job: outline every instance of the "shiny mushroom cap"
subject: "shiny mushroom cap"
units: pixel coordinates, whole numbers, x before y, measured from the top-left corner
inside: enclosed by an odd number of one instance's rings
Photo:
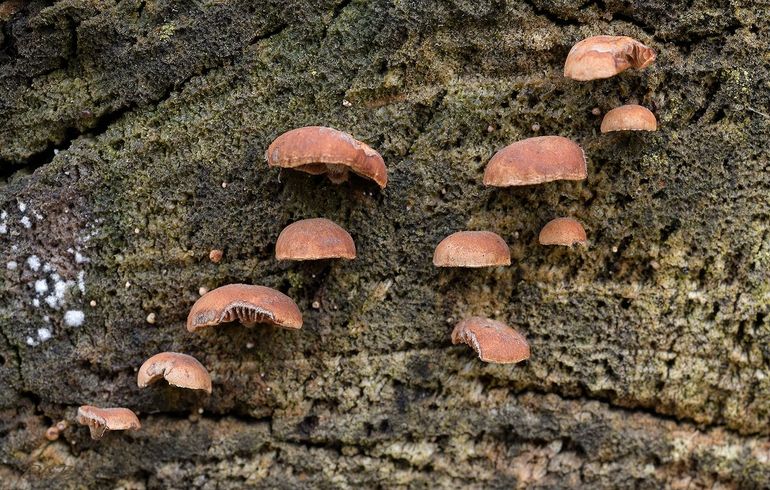
[[[276,260],[312,260],[336,258],[355,259],[356,255],[356,249],[354,241],[347,231],[335,223],[325,218],[314,218],[301,220],[293,223],[284,228],[277,239],[275,250]]]
[[[162,378],[166,379],[169,384],[177,387],[204,391],[211,394],[212,386],[210,375],[204,366],[193,357],[185,354],[170,352],[164,352],[152,356],[143,363],[138,372],[137,383],[140,388],[144,388]]]
[[[611,77],[630,68],[643,69],[655,60],[656,56],[655,51],[629,36],[595,36],[584,39],[573,46],[568,55],[564,67],[564,76],[579,81],[586,81]]]
[[[615,108],[609,111],[604,117],[601,124],[601,132],[604,133],[616,131],[657,131],[657,121],[655,115],[648,109],[642,106],[633,104],[629,104]]]
[[[452,234],[442,240],[435,249],[433,260],[434,265],[438,267],[466,267],[473,268],[495,266],[506,266],[511,264],[509,247],[499,235],[488,231],[461,231]]]
[[[451,336],[453,344],[465,343],[473,348],[477,353],[482,361],[492,363],[503,364],[516,363],[528,359],[530,355],[530,347],[525,338],[517,331],[501,322],[481,317],[470,317],[459,322],[455,327]]]
[[[257,323],[263,323],[275,325],[287,329],[299,329],[302,325],[302,316],[299,309],[292,299],[280,292],[270,288],[262,286],[241,284],[229,284],[215,289],[205,294],[195,302],[187,318],[187,330],[191,332],[228,322],[238,321],[245,325],[253,325]]]
[[[571,218],[556,218],[545,225],[542,229],[539,235],[539,243],[542,245],[562,245],[571,247],[575,244],[586,245],[587,241],[586,233],[581,223]]]
[[[77,417],[77,422],[81,425],[88,425],[92,439],[100,439],[107,430],[137,430],[141,428],[141,424],[134,412],[126,408],[101,408],[85,405],[78,408]]]
[[[582,180],[586,178],[587,172],[586,160],[582,148],[574,142],[567,138],[559,136],[543,136],[529,138],[516,142],[498,151],[490,160],[485,169],[483,180],[484,185],[502,187],[536,184],[559,180]]]
[[[374,181],[383,189],[387,184],[387,169],[383,160],[379,153],[350,135],[332,128],[316,126],[309,126],[291,130],[281,135],[272,142],[266,153],[266,158],[269,165],[300,170],[315,175],[326,174],[333,183],[340,183],[348,180],[348,172],[351,171],[360,176]]]

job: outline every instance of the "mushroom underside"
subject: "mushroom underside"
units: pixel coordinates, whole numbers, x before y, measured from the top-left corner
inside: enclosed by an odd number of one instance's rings
[[[89,419],[86,424],[89,429],[91,438],[95,440],[101,439],[107,430],[106,424],[105,424],[93,419]]]
[[[220,317],[219,323],[231,322],[238,321],[247,326],[252,326],[258,323],[275,323],[275,316],[272,312],[256,306],[248,304],[236,304],[227,307]]]
[[[346,164],[334,163],[312,163],[295,167],[297,169],[313,175],[321,175],[325,174],[330,181],[335,184],[343,183],[349,180],[349,176],[351,172],[363,178],[370,179],[373,177],[362,174]]]

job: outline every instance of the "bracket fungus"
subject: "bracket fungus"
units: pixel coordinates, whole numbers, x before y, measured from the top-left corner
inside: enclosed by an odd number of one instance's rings
[[[312,218],[294,222],[283,229],[279,235],[276,243],[275,252],[277,260],[294,260],[298,261],[336,258],[355,259],[356,255],[355,243],[349,233],[339,225],[325,218]]]
[[[483,180],[484,185],[502,187],[536,184],[559,180],[584,180],[587,175],[587,168],[585,156],[581,147],[570,139],[559,136],[542,136],[529,138],[516,142],[498,151],[490,160],[485,169]]]
[[[657,131],[657,121],[655,116],[648,108],[638,105],[630,104],[611,109],[604,117],[601,124],[601,132],[604,133],[616,131]]]
[[[169,384],[173,386],[195,390],[202,390],[211,395],[212,389],[211,377],[205,367],[195,358],[185,354],[170,352],[164,352],[152,356],[143,363],[138,372],[137,383],[140,388],[144,388],[162,378],[166,379]]]
[[[433,260],[434,265],[438,267],[463,267],[474,268],[496,266],[507,266],[511,264],[509,247],[499,235],[488,231],[461,231],[452,234],[443,239],[435,249]]]
[[[264,286],[240,284],[229,284],[215,289],[205,294],[195,302],[187,318],[187,330],[191,332],[228,322],[238,321],[245,325],[250,326],[259,323],[271,324],[288,329],[301,329],[303,321],[301,313],[295,302],[283,293]]]
[[[81,425],[85,425],[89,427],[90,432],[92,439],[100,439],[106,431],[123,430],[139,430],[141,425],[135,413],[129,409],[125,408],[102,408],[86,405],[78,407],[77,418],[77,422]]]
[[[643,69],[656,59],[656,53],[650,48],[635,39],[625,36],[611,36],[601,35],[587,38],[575,44],[571,49],[567,57],[564,67],[564,76],[579,81],[586,81],[611,77],[630,68]]]
[[[539,235],[539,243],[542,245],[562,245],[571,247],[576,244],[587,245],[587,237],[584,228],[580,222],[571,218],[556,218],[545,225],[542,229]]]
[[[272,142],[265,153],[268,165],[299,170],[315,175],[325,174],[333,183],[337,184],[347,181],[350,171],[360,176],[375,181],[381,188],[385,188],[387,183],[387,168],[380,154],[364,143],[355,139],[349,134],[332,128],[317,126],[309,126],[291,130],[281,135]]]
[[[459,322],[455,327],[451,335],[453,345],[465,343],[473,348],[479,356],[479,359],[485,362],[500,364],[517,363],[530,358],[530,348],[528,342],[519,332],[499,321],[481,317],[470,317]]]

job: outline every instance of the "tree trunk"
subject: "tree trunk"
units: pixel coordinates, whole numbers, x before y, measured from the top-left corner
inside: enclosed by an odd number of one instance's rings
[[[68,0],[57,2],[11,0],[0,3],[0,175],[0,439],[0,488],[342,488],[407,487],[766,488],[770,486],[770,200],[770,11],[758,2],[572,2],[436,1],[108,1]],[[267,167],[264,151],[277,134],[308,124],[343,129],[382,153],[390,178],[385,190],[359,177],[337,186],[324,177]],[[184,328],[187,313],[203,289],[239,282],[271,286],[295,299],[305,318],[299,331],[231,325],[192,335]],[[588,179],[522,187],[484,188],[483,169],[496,150],[523,138],[553,134],[579,141],[588,159]],[[563,61],[575,41],[594,34],[632,35],[658,52],[654,65],[590,83],[562,77]],[[355,240],[359,256],[353,261],[276,262],[273,244],[284,225],[308,217],[327,217],[346,228]],[[452,346],[449,334],[457,321],[473,314],[497,319],[516,327],[531,343],[531,360],[518,365],[484,364],[468,346]],[[440,239],[462,229],[495,231],[511,245],[513,266],[487,269],[437,269],[430,260]],[[135,373],[145,359],[163,350],[192,354],[211,371],[213,395],[196,395],[161,383],[139,390]],[[142,430],[110,433],[97,442],[74,420],[78,405],[129,407],[141,417]],[[657,114],[658,132],[599,134],[601,114],[624,103],[640,103]],[[536,241],[541,226],[559,215],[582,221],[590,238],[588,248],[542,247]],[[44,432],[61,420],[70,424],[52,443]],[[207,258],[212,248],[225,251],[218,265]]]

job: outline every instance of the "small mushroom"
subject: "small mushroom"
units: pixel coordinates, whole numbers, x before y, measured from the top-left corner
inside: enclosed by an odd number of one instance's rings
[[[55,441],[59,438],[60,432],[58,428],[55,425],[50,427],[46,430],[45,435],[46,439],[50,441]]]
[[[604,133],[616,131],[657,131],[657,121],[655,115],[648,109],[642,106],[633,104],[629,104],[615,108],[609,111],[604,117],[601,124],[601,132]]]
[[[485,169],[483,180],[484,185],[502,187],[536,184],[559,180],[582,180],[586,178],[587,172],[586,160],[582,149],[579,145],[567,138],[559,136],[543,136],[529,138],[516,142],[498,151],[490,160]]]
[[[470,317],[459,322],[455,327],[451,336],[453,344],[465,343],[473,348],[479,354],[479,359],[485,362],[502,364],[516,363],[530,358],[530,348],[528,342],[519,332],[499,321],[481,317]]]
[[[212,384],[210,376],[205,367],[195,358],[185,354],[170,352],[164,352],[152,356],[143,363],[138,372],[137,383],[140,388],[144,388],[162,378],[166,379],[170,385],[182,388],[205,391],[210,395],[212,391]]]
[[[209,254],[209,258],[212,263],[217,264],[222,260],[223,256],[223,251],[219,249],[212,249]]]
[[[564,76],[579,81],[586,81],[611,77],[630,68],[643,69],[655,60],[656,56],[655,51],[629,36],[607,36],[601,35],[587,38],[575,44],[571,49],[567,57],[564,67]]]
[[[299,170],[315,175],[326,174],[332,182],[337,184],[347,181],[350,171],[362,177],[375,181],[381,188],[385,188],[387,183],[387,169],[383,160],[379,153],[350,135],[332,128],[316,126],[309,126],[291,130],[281,135],[272,142],[266,153],[268,165]]]
[[[191,332],[228,322],[238,321],[245,325],[250,326],[259,323],[266,323],[289,329],[299,329],[302,325],[302,316],[300,310],[292,299],[280,292],[270,288],[262,286],[241,284],[229,284],[215,289],[205,294],[195,302],[187,318],[187,330]]]
[[[545,225],[542,229],[539,235],[539,243],[542,245],[562,245],[571,247],[576,244],[587,245],[587,240],[586,233],[581,223],[571,218],[556,218]]]
[[[438,267],[467,267],[472,268],[496,266],[507,266],[511,264],[509,247],[499,235],[488,231],[461,231],[452,234],[443,239],[435,249],[433,260],[434,265]]]
[[[134,412],[126,408],[101,408],[85,405],[78,408],[77,417],[77,422],[81,425],[88,425],[92,439],[100,439],[107,430],[137,430],[141,428],[141,424]]]
[[[349,233],[337,224],[325,218],[314,218],[301,220],[293,223],[284,228],[277,239],[275,250],[276,260],[295,260],[300,261],[336,258],[355,259],[356,255],[355,243]]]

